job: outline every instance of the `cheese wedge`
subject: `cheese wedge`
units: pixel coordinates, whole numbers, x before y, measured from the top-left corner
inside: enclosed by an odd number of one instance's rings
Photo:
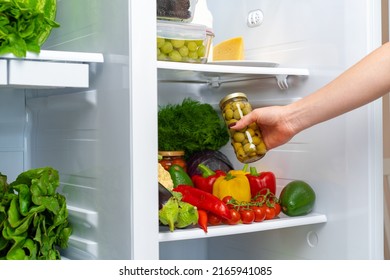
[[[221,42],[213,47],[213,61],[230,60],[243,60],[244,58],[244,45],[243,38],[241,37],[236,37]]]

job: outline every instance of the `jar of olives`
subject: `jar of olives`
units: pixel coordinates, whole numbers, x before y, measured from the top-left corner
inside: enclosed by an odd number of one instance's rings
[[[158,161],[167,171],[173,164],[180,165],[186,172],[187,168],[187,165],[185,159],[185,152],[183,151],[159,151],[158,153],[161,157],[162,158]]]
[[[232,145],[238,160],[243,163],[250,163],[261,159],[267,152],[265,144],[264,144],[260,130],[255,122],[240,130],[229,129],[230,136]],[[245,94],[240,92],[238,93],[233,93],[228,95],[221,100],[219,104],[223,117],[227,126],[238,121],[244,116],[251,112],[252,108]]]

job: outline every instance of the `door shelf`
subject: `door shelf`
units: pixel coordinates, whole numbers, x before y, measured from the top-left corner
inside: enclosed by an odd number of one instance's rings
[[[263,221],[263,222],[248,224],[227,225],[209,226],[208,233],[206,233],[196,225],[192,228],[180,229],[175,229],[172,233],[167,226],[160,226],[159,238],[159,242],[177,241],[182,240],[214,237],[256,232],[292,227],[314,224],[325,223],[327,219],[326,215],[315,213],[311,213],[305,216],[289,217],[281,213],[276,219]]]
[[[31,53],[27,53],[26,57],[21,58],[16,57],[11,54],[0,56],[0,85],[11,87],[31,88],[64,87],[72,87],[89,88],[89,83],[90,67],[92,63],[102,63],[104,60],[102,54],[96,53],[70,52],[42,50],[39,54]]]
[[[179,63],[175,62],[157,61],[158,73],[158,80],[161,82],[178,82],[201,83],[206,84],[212,87],[218,87],[224,83],[237,82],[249,80],[255,80],[267,78],[275,78],[280,89],[284,90],[288,88],[287,78],[290,76],[300,76],[304,77],[309,75],[308,69],[300,68],[263,67],[245,66],[218,65],[212,64]]]

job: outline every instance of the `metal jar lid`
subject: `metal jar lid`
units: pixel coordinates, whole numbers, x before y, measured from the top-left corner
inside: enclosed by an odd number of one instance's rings
[[[219,105],[222,110],[226,102],[230,100],[231,99],[239,97],[241,98],[245,98],[247,101],[247,97],[246,94],[239,92],[235,92],[237,93],[233,93],[229,94],[222,99],[221,100],[219,104]]]
[[[185,152],[183,151],[159,151],[158,154],[162,156],[184,156]]]

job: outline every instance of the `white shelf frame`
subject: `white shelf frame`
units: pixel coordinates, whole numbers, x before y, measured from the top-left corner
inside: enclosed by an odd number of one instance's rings
[[[89,84],[90,65],[93,63],[103,63],[104,59],[102,54],[98,53],[72,52],[42,50],[39,54],[28,52],[25,57],[21,58],[10,54],[0,56],[0,85],[11,87],[34,88],[58,88],[65,87],[88,88]]]

